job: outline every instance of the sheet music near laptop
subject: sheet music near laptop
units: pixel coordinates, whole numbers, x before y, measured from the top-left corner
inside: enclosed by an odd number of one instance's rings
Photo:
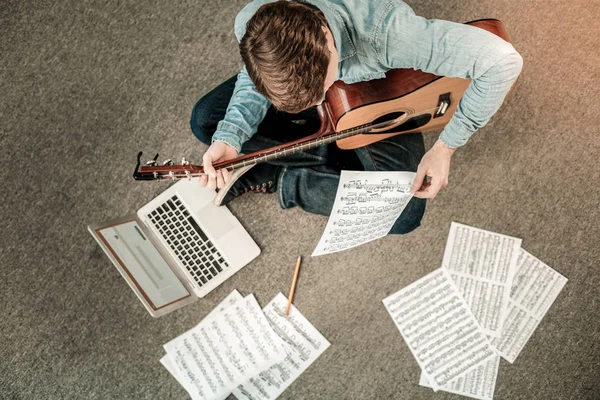
[[[292,305],[289,316],[285,316],[285,310],[288,299],[281,292],[262,310],[274,331],[282,340],[287,355],[284,360],[263,371],[257,371],[256,375],[233,390],[233,395],[239,399],[259,400],[264,399],[275,399],[309,367],[330,345],[326,338],[304,317],[296,307]],[[170,355],[165,355],[160,361],[164,366],[188,392],[193,400],[199,400],[204,398],[192,389],[187,389],[189,386],[186,379],[181,377],[179,369],[174,365]],[[244,300],[239,292],[235,291],[229,295],[193,329],[199,329],[206,321],[222,312],[232,304]],[[181,335],[173,341],[181,340],[184,336]]]
[[[275,399],[307,369],[330,345],[326,338],[307,320],[296,307],[292,304],[289,315],[285,316],[285,310],[287,303],[287,298],[280,292],[263,310],[271,325],[284,342],[284,346],[288,354],[284,360],[239,386],[232,392],[238,400],[264,400]]]
[[[188,393],[193,400],[201,400],[201,398],[194,390],[188,389],[188,385],[186,379],[181,377],[179,369],[174,364],[171,358],[167,353],[160,360],[160,362]],[[204,322],[222,312],[230,306],[239,301],[243,300],[243,296],[236,289],[224,299],[208,314],[197,324],[196,328],[200,327]],[[185,333],[170,341],[171,342],[181,340],[185,334]]]
[[[176,376],[193,398],[206,399],[224,399],[239,385],[281,361],[287,356],[283,340],[274,332],[253,295],[248,295],[244,299],[236,301],[224,310],[204,319],[200,324],[164,345],[165,350],[177,372]]]
[[[362,171],[342,171],[337,191],[334,205],[324,232],[312,256],[328,254],[352,248],[387,235],[390,230],[412,197],[410,189],[417,174],[410,172]]]

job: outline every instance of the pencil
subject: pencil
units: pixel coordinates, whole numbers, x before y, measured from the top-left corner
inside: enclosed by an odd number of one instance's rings
[[[299,256],[297,262],[295,270],[291,287],[288,299],[288,301],[285,313],[286,316],[289,315],[290,308],[291,306],[294,293],[301,263],[301,256]]]

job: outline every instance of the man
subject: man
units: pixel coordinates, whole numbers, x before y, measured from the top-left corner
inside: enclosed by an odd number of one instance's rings
[[[439,190],[447,185],[451,156],[477,130],[486,124],[499,107],[522,68],[522,58],[509,43],[482,29],[462,24],[418,17],[407,4],[398,0],[309,0],[303,2],[263,0],[254,0],[239,13],[234,24],[244,65],[240,73],[222,84],[198,101],[192,113],[191,128],[196,137],[210,146],[202,159],[207,174],[199,179],[201,185],[228,191],[225,202],[247,191],[276,192],[281,208],[299,206],[307,211],[329,216],[335,198],[341,169],[388,171],[417,171],[412,190],[414,196],[389,233],[407,233],[419,226],[425,207],[425,199],[435,197]],[[215,171],[212,164],[238,156],[238,152],[248,153],[283,143],[315,132],[319,125],[314,106],[323,101],[326,91],[337,79],[349,83],[385,77],[385,72],[396,68],[412,68],[443,76],[471,78],[472,82],[464,94],[454,115],[430,150],[425,153],[422,134],[403,134],[351,151],[339,151],[334,145],[324,146],[268,163],[258,164],[233,184],[228,171]]]

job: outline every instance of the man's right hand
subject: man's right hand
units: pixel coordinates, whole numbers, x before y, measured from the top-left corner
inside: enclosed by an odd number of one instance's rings
[[[217,188],[221,189],[224,186],[231,180],[232,172],[225,169],[221,169],[217,171],[213,168],[213,164],[231,159],[237,157],[238,153],[236,149],[221,141],[214,141],[203,156],[203,165],[205,174],[200,176],[199,180],[202,187],[207,186],[214,191]]]

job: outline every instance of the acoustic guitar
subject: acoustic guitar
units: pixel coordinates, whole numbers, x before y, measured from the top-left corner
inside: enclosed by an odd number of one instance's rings
[[[214,164],[215,170],[224,169],[232,171],[251,165],[287,156],[296,152],[335,142],[339,148],[346,150],[358,148],[400,134],[440,130],[447,124],[454,114],[461,98],[471,81],[470,79],[442,77],[412,69],[395,69],[386,72],[386,78],[351,84],[346,84],[340,81],[335,82],[326,94],[326,99],[317,109],[321,122],[319,130],[312,135],[284,144]],[[139,166],[142,154],[140,151],[133,177],[137,180],[148,180],[189,178],[203,174],[203,166],[193,165],[183,159],[181,165],[174,165],[170,159],[161,165],[157,164],[158,154],[144,166]],[[467,23],[495,34],[508,42],[509,38],[502,22],[494,19],[483,19]]]

